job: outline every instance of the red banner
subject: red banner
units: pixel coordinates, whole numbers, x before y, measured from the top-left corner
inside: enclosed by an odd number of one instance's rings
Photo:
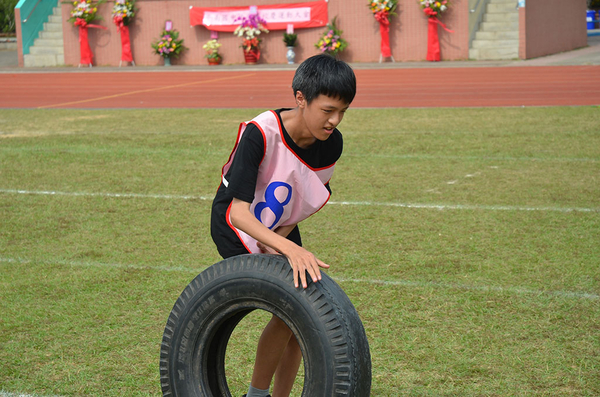
[[[320,0],[311,2],[288,4],[262,5],[256,6],[259,16],[267,22],[266,29],[273,30],[286,30],[288,25],[292,25],[296,28],[302,28],[321,27],[326,25],[328,21],[327,0]],[[201,25],[210,30],[225,32],[233,32],[241,23],[235,19],[247,17],[250,13],[250,7],[196,7],[190,6],[190,23],[192,26]]]

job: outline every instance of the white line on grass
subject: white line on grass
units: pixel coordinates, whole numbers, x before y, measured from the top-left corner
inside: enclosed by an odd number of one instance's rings
[[[86,261],[50,260],[52,261],[44,260],[35,260],[20,258],[10,258],[0,257],[0,263],[25,264],[36,264],[68,266],[79,267],[88,267],[111,268],[125,269],[144,270],[155,270],[169,272],[188,272],[197,274],[206,269],[206,266],[195,268],[190,268],[179,266],[150,266],[131,264],[109,263]]]
[[[83,192],[71,192],[49,191],[35,191],[12,189],[0,189],[0,193],[12,194],[35,195],[67,196],[78,197],[96,197],[119,198],[144,198],[180,200],[213,200],[214,197],[186,195],[174,195],[152,194],[124,193],[105,193]]]
[[[387,202],[367,201],[329,201],[327,205],[352,206],[397,207],[402,208],[447,210],[479,210],[502,211],[531,211],[554,212],[600,212],[600,208],[570,207],[540,207],[518,206],[494,205],[430,204]],[[61,196],[84,197],[130,198],[145,198],[175,200],[195,200],[208,201],[213,200],[213,197],[206,196],[184,195],[147,194],[129,193],[76,192],[46,191],[39,191],[12,189],[0,189],[0,193],[9,194]]]
[[[511,162],[515,161],[548,162],[564,162],[587,163],[596,163],[600,162],[600,159],[580,157],[550,157],[546,158],[542,157],[529,157],[491,156],[449,156],[439,155],[387,154],[370,154],[348,153],[344,153],[344,157],[357,157],[380,158],[415,160],[470,160]]]
[[[592,293],[567,291],[537,290],[514,287],[483,286],[471,285],[430,282],[412,281],[406,280],[394,281],[375,279],[362,279],[338,277],[332,277],[339,282],[358,283],[384,286],[389,287],[423,288],[444,289],[449,289],[482,292],[501,293],[521,295],[554,296],[554,297],[596,300],[600,298],[600,295]],[[24,264],[31,265],[37,264],[79,267],[117,268],[143,270],[153,270],[173,272],[186,272],[198,274],[207,268],[206,266],[195,268],[159,266],[158,267],[150,266],[81,261],[53,260],[35,260],[19,258],[12,258],[0,257],[0,263]]]
[[[1,390],[0,391],[0,397],[61,397],[57,395],[47,395],[27,394],[21,393],[17,392],[17,393],[12,392],[8,392]]]
[[[353,279],[349,279],[341,277],[337,277],[334,279],[340,282],[365,283],[386,286],[412,287],[417,288],[452,289],[477,291],[486,292],[494,292],[521,295],[537,295],[556,296],[568,298],[575,298],[596,300],[600,298],[600,295],[591,293],[566,291],[536,290],[513,287],[484,286],[440,283],[434,282],[416,282],[404,280],[400,281]]]

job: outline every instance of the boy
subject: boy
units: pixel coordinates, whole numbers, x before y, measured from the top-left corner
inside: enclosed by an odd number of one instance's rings
[[[292,85],[297,108],[264,112],[248,123],[241,123],[235,148],[222,172],[222,182],[213,203],[211,218],[211,234],[219,252],[224,258],[247,253],[279,253],[285,255],[292,267],[295,287],[307,287],[306,272],[315,283],[321,279],[320,268],[330,267],[302,246],[300,233],[297,224],[322,208],[329,199],[331,192],[329,184],[335,164],[342,152],[342,135],[336,128],[354,98],[356,91],[356,80],[353,71],[347,64],[323,53],[308,59],[297,68]],[[259,340],[254,371],[247,397],[267,397],[273,375],[275,375],[273,397],[289,396],[302,358],[298,344],[290,329],[274,315]]]

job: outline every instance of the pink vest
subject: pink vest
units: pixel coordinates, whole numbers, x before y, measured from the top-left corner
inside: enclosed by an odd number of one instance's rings
[[[229,182],[224,178],[230,167],[239,143],[248,123],[254,123],[261,131],[265,142],[265,151],[259,167],[254,201],[251,203],[250,210],[260,222],[273,231],[281,226],[296,224],[320,210],[329,200],[330,194],[325,185],[332,177],[335,164],[319,169],[312,168],[301,160],[286,143],[277,114],[273,111],[266,111],[249,122],[240,125],[236,144],[227,162],[222,170],[223,183],[227,186]],[[230,206],[227,212],[227,222],[251,253],[260,253],[255,239],[232,225],[230,218]]]

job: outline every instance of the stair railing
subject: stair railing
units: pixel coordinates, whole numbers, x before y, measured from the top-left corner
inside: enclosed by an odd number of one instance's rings
[[[26,23],[39,4],[41,0],[38,0],[35,5],[29,13],[27,17],[21,22]]]
[[[48,18],[53,12],[53,8],[56,7],[58,2],[55,0],[29,0],[20,0],[14,9],[20,9],[20,15],[27,15],[26,19],[20,19],[15,22],[20,25],[20,30],[22,38],[22,50],[23,55],[29,54],[30,48],[33,44],[35,39],[39,37],[39,32],[43,30],[45,22],[48,22]]]
[[[472,45],[472,42],[475,38],[476,34],[479,29],[482,20],[486,10],[487,5],[489,2],[489,0],[471,0],[469,2],[469,10],[470,14],[469,19],[469,49]],[[470,5],[475,3],[472,7]]]

